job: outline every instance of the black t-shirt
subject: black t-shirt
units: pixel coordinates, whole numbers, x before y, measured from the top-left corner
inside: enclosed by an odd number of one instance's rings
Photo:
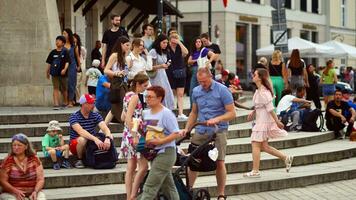
[[[301,59],[299,67],[295,66],[291,66],[290,62],[289,64],[288,62],[288,67],[291,71],[291,73],[292,75],[297,76],[303,75],[303,70],[305,66],[304,60],[303,62]]]
[[[46,60],[46,63],[50,64],[51,66],[53,62],[53,61],[61,55],[62,50],[58,51],[56,50],[58,49],[55,49],[51,51],[48,56]],[[69,51],[63,47],[65,50],[65,52],[63,56],[62,54],[61,65],[61,69],[64,69],[66,63],[69,63],[70,60],[69,55]],[[68,72],[68,69],[67,71],[65,76],[67,76]]]
[[[167,68],[172,70],[176,69],[180,69],[184,68],[184,57],[182,55],[182,51],[179,45],[177,45],[175,51],[173,51],[171,47],[169,47],[167,56],[169,57],[167,58],[171,60],[171,67]]]
[[[213,42],[210,46],[206,46],[206,48],[211,49],[209,50],[213,51],[213,53],[217,54],[221,54],[221,49],[220,51],[219,45],[218,45],[214,43]],[[215,67],[215,63],[217,62],[213,61],[211,64],[214,69]]]
[[[126,31],[123,27],[121,27],[115,32],[111,31],[111,29],[105,31],[103,36],[102,43],[105,43],[107,45],[106,48],[106,58],[104,59],[108,60],[109,56],[111,55],[111,51],[116,42],[117,39],[122,36],[126,36],[128,39],[129,37]]]
[[[91,53],[91,60],[94,61],[92,60],[97,59],[101,61],[102,55],[100,51],[98,50],[100,49],[94,48]]]
[[[330,119],[331,116],[333,116],[330,112],[329,110],[332,109],[336,110],[337,112],[341,112],[343,116],[346,116],[349,111],[350,107],[348,103],[344,101],[342,101],[341,100],[340,105],[336,105],[335,101],[332,101],[328,103],[326,110],[326,119]]]
[[[283,62],[282,62],[278,65],[273,65],[270,61],[269,66],[269,72],[270,76],[282,76],[282,72]]]

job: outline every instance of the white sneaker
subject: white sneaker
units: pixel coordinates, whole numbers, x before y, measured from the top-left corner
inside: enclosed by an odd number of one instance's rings
[[[177,120],[180,121],[187,121],[188,117],[184,114],[180,114],[182,115],[178,115]]]
[[[289,173],[290,169],[291,169],[294,157],[292,156],[287,156],[286,161],[285,159],[286,169],[287,173]]]

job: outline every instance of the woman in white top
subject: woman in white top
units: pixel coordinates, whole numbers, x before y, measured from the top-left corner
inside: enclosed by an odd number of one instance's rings
[[[130,49],[130,42],[128,38],[124,36],[118,38],[112,50],[112,54],[111,54],[107,63],[105,67],[104,72],[110,79],[111,80],[115,77],[124,77],[124,80],[127,81],[126,73],[126,69],[125,58]],[[115,103],[111,102],[112,103],[111,110],[112,115],[114,115],[117,120],[121,120],[121,115],[123,108],[123,102],[119,102]],[[123,99],[125,94],[123,94],[121,99]],[[104,120],[107,121],[107,119]]]
[[[151,56],[148,55],[148,51],[144,48],[144,44],[143,40],[139,38],[135,38],[132,42],[132,50],[130,54],[126,57],[126,62],[128,66],[129,73],[128,74],[128,80],[132,80],[135,75],[139,72],[143,72],[142,71],[146,73],[146,70],[152,70],[152,60]],[[146,55],[146,59],[141,56],[142,52]]]
[[[156,74],[154,77],[151,77],[150,81],[152,85],[154,85],[161,86],[165,91],[165,97],[162,102],[164,106],[172,110],[174,109],[174,96],[165,70],[169,67],[171,62],[167,56],[168,38],[166,35],[162,34],[158,36],[158,37],[154,42],[150,51],[149,54],[152,57],[153,65],[152,67]]]

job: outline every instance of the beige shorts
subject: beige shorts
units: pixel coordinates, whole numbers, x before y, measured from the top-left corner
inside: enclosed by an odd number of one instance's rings
[[[215,142],[215,146],[218,150],[218,156],[217,160],[221,160],[223,161],[225,160],[227,144],[227,135],[228,131],[226,130],[223,131],[218,133],[217,134]],[[198,145],[200,145],[207,141],[211,136],[208,134],[200,134],[196,133],[192,136],[191,143]]]

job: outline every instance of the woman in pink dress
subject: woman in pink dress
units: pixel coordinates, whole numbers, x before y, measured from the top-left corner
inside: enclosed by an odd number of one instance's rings
[[[279,120],[276,115],[274,111],[273,100],[273,91],[270,80],[268,71],[265,69],[259,69],[254,72],[253,77],[253,81],[256,85],[258,89],[256,91],[253,97],[254,106],[255,110],[250,113],[248,117],[249,122],[253,118],[256,113],[256,119],[255,124],[252,129],[251,140],[252,147],[253,167],[252,171],[244,174],[244,177],[260,177],[259,167],[260,163],[260,154],[261,150],[277,157],[284,161],[286,165],[286,171],[289,172],[292,164],[293,158],[292,156],[288,156],[273,147],[269,146],[268,141],[270,138],[274,138],[286,136],[287,132],[283,129],[284,125]]]

